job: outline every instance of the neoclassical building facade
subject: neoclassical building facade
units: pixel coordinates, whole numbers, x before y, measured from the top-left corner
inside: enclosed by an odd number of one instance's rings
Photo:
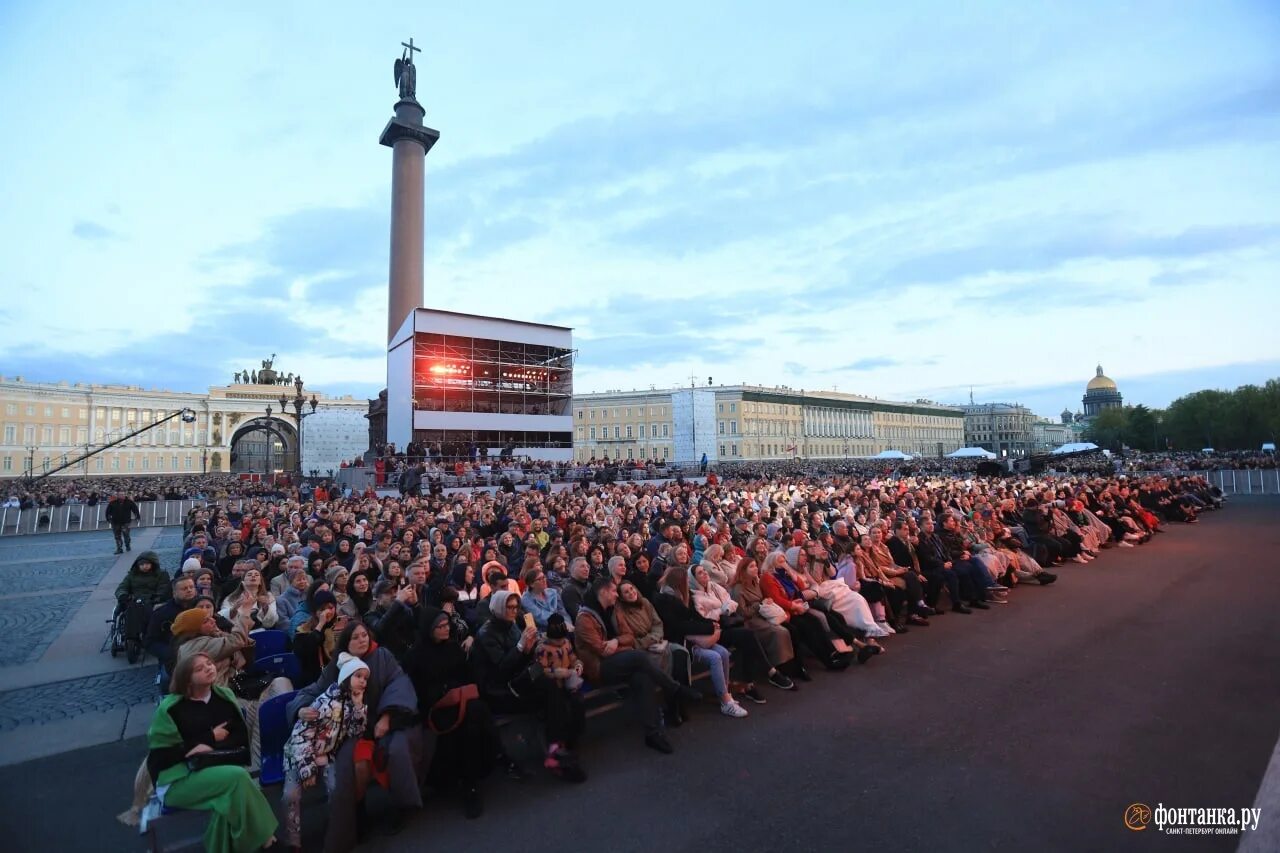
[[[162,423],[57,473],[62,476],[274,471],[291,472],[298,469],[299,425],[292,403],[298,391],[265,361],[262,370],[238,375],[231,385],[211,387],[206,393],[179,392],[134,386],[67,382],[42,383],[25,381],[22,377],[0,377],[0,478],[24,476],[30,470],[39,475],[96,448],[110,444],[150,424]],[[315,392],[317,418],[310,417],[312,392],[307,388],[301,423],[304,469],[325,471],[365,450],[367,401],[348,396],[335,398]],[[185,408],[195,413],[194,421],[167,417]],[[329,433],[346,437],[354,428],[359,439],[335,443]],[[286,413],[281,413],[280,397],[290,400]],[[306,430],[313,429],[311,446]]]

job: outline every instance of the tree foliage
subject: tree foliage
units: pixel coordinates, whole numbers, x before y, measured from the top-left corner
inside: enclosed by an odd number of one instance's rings
[[[1263,442],[1276,442],[1280,436],[1280,379],[1271,379],[1263,385],[1244,385],[1232,391],[1202,390],[1178,398],[1165,410],[1152,410],[1142,405],[1105,409],[1091,421],[1084,437],[1104,448],[1118,449],[1124,446],[1140,450],[1164,450],[1191,451],[1209,447],[1221,450],[1258,450]]]

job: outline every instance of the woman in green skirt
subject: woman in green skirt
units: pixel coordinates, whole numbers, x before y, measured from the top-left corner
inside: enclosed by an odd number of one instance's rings
[[[216,686],[217,668],[205,654],[195,654],[179,661],[173,674],[169,695],[159,704],[148,732],[148,769],[155,784],[157,795],[167,807],[212,811],[204,837],[204,848],[211,853],[246,853],[275,844],[276,816],[244,765],[248,763],[248,731],[234,696],[227,688]]]

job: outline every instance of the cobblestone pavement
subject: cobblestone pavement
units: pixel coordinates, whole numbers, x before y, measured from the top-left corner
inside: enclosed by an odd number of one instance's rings
[[[0,731],[8,731],[20,726],[40,724],[147,702],[156,696],[155,685],[156,666],[148,665],[110,673],[8,691],[0,693]]]
[[[14,666],[32,662],[38,659],[57,638],[89,596],[88,591],[22,598],[0,599],[0,666]]]

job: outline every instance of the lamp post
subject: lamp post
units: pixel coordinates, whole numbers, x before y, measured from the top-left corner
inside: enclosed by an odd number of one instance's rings
[[[303,379],[299,376],[294,380],[295,396],[291,399],[282,393],[279,401],[281,413],[289,413],[295,418],[298,436],[297,471],[300,485],[304,474],[302,464],[303,438],[303,422],[305,418],[315,414],[318,404],[317,399],[313,393],[309,400],[304,397],[303,390]],[[310,412],[303,412],[304,406],[309,406]],[[293,411],[287,412],[291,404]]]
[[[267,437],[266,473],[269,482],[273,480],[273,466],[272,457],[274,438],[274,434],[269,430],[266,431]],[[268,425],[273,413],[272,407],[269,403],[265,408]]]

